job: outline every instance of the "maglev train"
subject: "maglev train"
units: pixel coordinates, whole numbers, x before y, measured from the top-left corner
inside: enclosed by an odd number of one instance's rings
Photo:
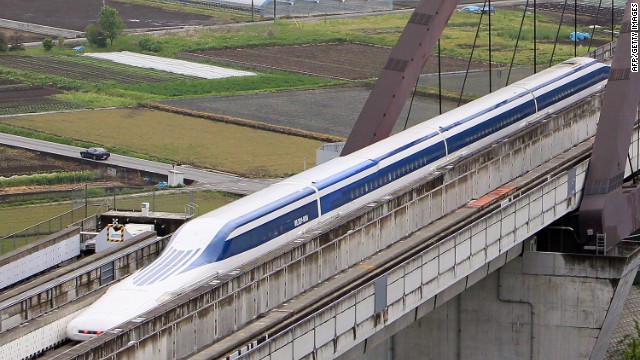
[[[432,173],[439,162],[445,161],[455,153],[470,152],[508,136],[546,112],[554,111],[601,89],[608,77],[609,67],[588,58],[573,58],[539,73],[348,155],[331,160],[192,220],[185,224],[176,231],[161,256],[151,264],[110,287],[104,295],[69,323],[66,333],[70,339],[80,341],[89,339],[147,311],[208,279],[217,274],[224,273],[296,239],[320,222],[363,206]]]

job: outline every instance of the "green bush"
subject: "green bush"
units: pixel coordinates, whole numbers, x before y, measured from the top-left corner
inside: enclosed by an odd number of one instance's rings
[[[621,357],[625,360],[636,360],[640,359],[640,326],[637,320],[633,318],[634,324],[635,335],[627,335],[624,340],[627,342],[626,346]]]
[[[159,41],[148,38],[143,38],[138,42],[138,46],[139,46],[141,50],[146,51],[157,53],[161,51],[162,49],[161,43]]]
[[[45,38],[42,42],[44,49],[47,51],[51,50],[54,46],[54,41],[50,38]]]
[[[97,180],[101,176],[97,173],[92,171],[78,171],[74,172],[53,173],[29,175],[13,176],[9,178],[0,178],[0,188],[7,187],[34,185],[46,185],[67,184],[88,182]]]
[[[97,47],[102,48],[106,47],[107,43],[107,39],[103,32],[99,30],[99,28],[93,23],[91,23],[86,26],[85,31],[85,36],[87,40],[90,44],[96,45]]]
[[[23,44],[12,44],[10,45],[9,46],[9,51],[14,51],[25,50],[25,48]]]

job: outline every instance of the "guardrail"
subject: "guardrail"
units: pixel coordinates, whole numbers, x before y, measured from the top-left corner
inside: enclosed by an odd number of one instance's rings
[[[597,60],[602,61],[610,59],[615,51],[616,43],[618,42],[614,41],[607,44],[601,46],[596,49],[589,52],[586,56],[593,58]]]

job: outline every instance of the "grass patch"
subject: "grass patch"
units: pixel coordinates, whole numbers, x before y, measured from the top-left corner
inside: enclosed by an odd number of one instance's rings
[[[135,106],[140,102],[152,100],[152,97],[147,96],[143,96],[137,93],[130,93],[124,92],[116,93],[112,95],[107,92],[68,91],[62,94],[57,94],[53,96],[53,98],[61,101],[81,104],[85,108],[96,109],[94,108],[122,107]]]
[[[103,146],[100,143],[96,142],[95,143],[82,140],[78,140],[66,137],[44,132],[37,130],[13,126],[9,126],[2,124],[3,118],[0,122],[0,132],[13,135],[36,139],[41,140],[78,147],[87,148],[99,146]],[[160,162],[170,163],[170,160],[161,158],[157,156],[146,155],[143,153],[137,153],[126,149],[111,148],[109,149],[112,153]],[[75,113],[65,113],[63,114],[54,114],[57,116],[70,116]]]
[[[343,81],[328,80],[316,77],[279,72],[233,78],[225,78],[214,81],[204,79],[185,81],[160,83],[156,84],[145,83],[133,85],[120,85],[116,91],[123,91],[133,94],[151,94],[156,100],[166,98],[206,96],[219,96],[243,93],[276,91],[286,89],[304,89],[343,84]]]
[[[491,17],[492,39],[492,62],[510,63],[517,38],[522,17],[522,11],[499,10]],[[471,50],[480,16],[475,14],[455,12],[444,31],[441,42],[442,54],[465,58],[470,56]],[[553,49],[558,28],[558,20],[540,13],[537,18],[537,61],[539,65],[549,63]],[[533,65],[533,14],[525,16],[515,61],[518,65]],[[553,59],[553,64],[574,57],[574,44],[569,42],[569,35],[573,30],[573,22],[565,19],[558,37],[560,41],[557,45]],[[476,41],[476,47],[474,51],[474,59],[488,61],[489,57],[488,46],[488,16],[485,15],[482,20],[481,30]],[[594,34],[595,43],[609,41],[609,35],[599,32]],[[578,45],[577,53],[579,57],[587,53],[588,47],[588,41]],[[578,26],[578,31],[590,33],[589,29],[585,26]],[[593,46],[592,50],[598,46]]]
[[[185,208],[189,201],[189,192],[175,192],[157,191],[154,193],[148,193],[133,196],[121,197],[117,197],[114,204],[112,199],[112,206],[120,210],[140,210],[140,204],[143,202],[149,202],[152,211],[172,212],[181,213],[185,212]],[[208,190],[194,192],[194,202],[198,211],[198,216],[218,208],[239,198],[240,196]]]
[[[302,171],[305,157],[313,164],[316,149],[321,145],[320,141],[313,140],[191,117],[156,111],[133,109],[117,109],[86,112],[10,117],[0,119],[0,131],[13,130],[18,133],[26,133],[36,135],[49,141],[56,139],[67,142],[77,142],[83,144],[97,144],[119,153],[128,152],[138,154],[150,154],[169,162],[190,164],[251,177],[283,177]],[[104,136],[107,129],[111,136]]]
[[[54,203],[54,204],[18,207],[0,208],[0,216],[3,220],[0,223],[0,236],[5,236],[22,230],[33,225],[49,219],[65,212],[71,210],[71,203]]]
[[[58,172],[42,174],[24,175],[13,176],[8,178],[0,178],[0,188],[23,186],[39,186],[44,185],[71,184],[81,182],[88,182],[95,181],[101,177],[98,173],[91,171],[76,171],[72,172]]]

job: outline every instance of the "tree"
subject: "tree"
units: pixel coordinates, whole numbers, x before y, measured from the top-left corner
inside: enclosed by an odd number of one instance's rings
[[[122,33],[124,27],[124,23],[122,19],[119,15],[117,10],[105,5],[100,9],[98,16],[98,20],[99,30],[103,33],[106,38],[110,40],[111,45],[113,45],[113,40]]]

